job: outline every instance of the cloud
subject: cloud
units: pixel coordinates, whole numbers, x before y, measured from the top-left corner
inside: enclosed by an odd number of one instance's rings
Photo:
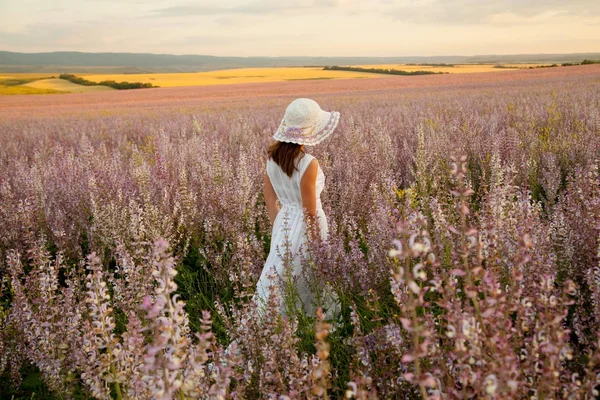
[[[191,35],[187,36],[184,36],[162,41],[162,45],[171,45],[178,46],[182,45],[209,46],[227,46],[239,44],[240,40],[239,36],[229,35],[217,35],[213,36],[207,35]],[[247,37],[244,39],[245,43],[260,41],[263,41],[268,38],[262,36],[255,37]]]
[[[154,10],[151,14],[156,17],[162,17],[166,16],[171,17],[196,16],[202,15],[209,16],[233,14],[252,15],[268,15],[294,13],[307,13],[318,12],[323,10],[348,7],[358,3],[356,0],[298,0],[294,1],[278,0],[254,0],[254,1],[231,5],[225,5],[221,3],[211,3],[206,5],[198,4],[184,4],[171,6]]]
[[[497,23],[501,24],[514,23],[538,22],[540,16],[561,17],[587,17],[600,16],[600,0],[531,0],[520,2],[509,0],[484,1],[478,0],[426,0],[418,2],[386,1],[382,3],[385,9],[385,14],[397,20],[409,23],[423,23],[456,25],[489,24]],[[510,14],[512,18],[505,18]]]
[[[0,0],[0,39],[3,49],[18,51],[48,51],[61,50],[157,52],[187,54],[191,53],[227,55],[349,55],[472,54],[483,51],[490,53],[540,52],[540,39],[548,52],[598,51],[600,0],[436,0],[135,0],[62,0],[51,7],[43,0],[16,2],[9,7]]]
[[[565,16],[561,11],[550,11],[532,15],[533,16],[520,15],[513,12],[503,12],[490,15],[487,17],[486,22],[492,25],[504,25],[509,26],[513,25],[536,24],[550,22],[558,17]]]
[[[224,14],[260,14],[267,15],[291,12],[318,12],[326,10],[346,11],[355,11],[359,10],[371,14],[382,14],[419,22],[439,22],[468,23],[479,22],[491,15],[502,13],[512,13],[519,16],[531,17],[553,10],[557,10],[566,15],[600,15],[600,2],[596,0],[530,0],[519,2],[512,0],[496,0],[492,1],[472,0],[372,0],[366,1],[348,0],[253,0],[244,2],[199,2],[178,4],[153,10],[153,15],[158,16],[217,15]]]
[[[482,25],[513,26],[521,24],[540,24],[560,21],[565,22],[574,18],[582,19],[582,23],[596,25],[600,16],[600,0],[531,0],[520,2],[512,0],[377,0],[252,0],[244,1],[180,3],[152,10],[146,15],[151,18],[180,18],[206,16],[215,18],[223,26],[231,26],[230,21],[241,22],[235,16],[244,17],[287,18],[291,16],[300,17],[313,17],[320,19],[331,17],[350,17],[355,19],[357,27],[365,17],[377,17],[408,24],[455,25]]]
[[[66,45],[70,42],[77,44],[77,36],[72,33],[77,29],[72,26],[61,25],[48,23],[41,23],[32,26],[28,26],[21,32],[0,32],[0,43],[15,44],[26,46],[36,45],[47,46],[59,46]]]
[[[141,30],[139,24],[121,19],[115,18],[112,19],[85,20],[67,23],[45,22],[40,22],[23,26],[18,32],[0,31],[0,43],[6,43],[5,48],[9,48],[15,51],[49,51],[66,50],[89,51],[103,51],[115,46],[119,46],[128,40],[134,43],[139,42],[146,37],[142,32],[148,33],[151,29]]]

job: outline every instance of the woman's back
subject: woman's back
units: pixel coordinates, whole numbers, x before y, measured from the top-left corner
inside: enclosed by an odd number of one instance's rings
[[[268,159],[266,170],[277,197],[283,206],[288,205],[302,208],[302,200],[300,188],[302,177],[314,157],[309,154],[303,154],[295,162],[296,168],[290,178],[272,159]],[[325,178],[323,173],[319,166],[315,187],[317,200],[317,208],[321,210],[320,194],[323,190]]]

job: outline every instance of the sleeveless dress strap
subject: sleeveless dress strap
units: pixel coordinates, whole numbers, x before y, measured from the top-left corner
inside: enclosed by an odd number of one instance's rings
[[[314,158],[312,155],[308,154],[305,153],[298,166],[298,171],[299,179],[301,180],[304,173],[308,167],[310,163]]]

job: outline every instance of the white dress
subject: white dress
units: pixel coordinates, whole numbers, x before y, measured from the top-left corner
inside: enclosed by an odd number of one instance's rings
[[[283,299],[286,292],[281,282],[291,275],[286,273],[284,265],[288,265],[295,282],[293,286],[297,291],[297,298],[302,304],[296,303],[296,307],[302,307],[308,315],[314,315],[316,308],[315,304],[314,288],[310,288],[304,277],[308,271],[302,272],[302,255],[307,255],[306,248],[307,233],[302,204],[300,185],[301,179],[308,166],[314,158],[311,154],[305,154],[296,161],[297,168],[290,178],[272,159],[268,160],[266,169],[267,173],[281,206],[273,224],[270,251],[258,282],[254,300],[262,304],[268,299],[273,284],[278,284],[280,288],[281,306],[281,313],[285,314]],[[326,240],[328,233],[327,220],[321,204],[320,195],[324,187],[325,177],[319,165],[316,181],[316,192],[317,214],[321,239]],[[289,262],[285,263],[286,258]]]

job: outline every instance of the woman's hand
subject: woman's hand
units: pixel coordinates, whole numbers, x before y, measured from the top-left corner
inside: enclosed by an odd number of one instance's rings
[[[303,209],[305,210],[305,222],[309,239],[314,241],[320,239],[320,231],[317,216],[316,181],[318,170],[318,160],[313,159],[303,174],[300,185]]]
[[[274,190],[270,180],[267,174],[265,172],[265,190],[264,188],[266,206],[268,212],[271,225],[272,226],[277,215],[279,211],[279,207],[277,203],[277,196]]]

